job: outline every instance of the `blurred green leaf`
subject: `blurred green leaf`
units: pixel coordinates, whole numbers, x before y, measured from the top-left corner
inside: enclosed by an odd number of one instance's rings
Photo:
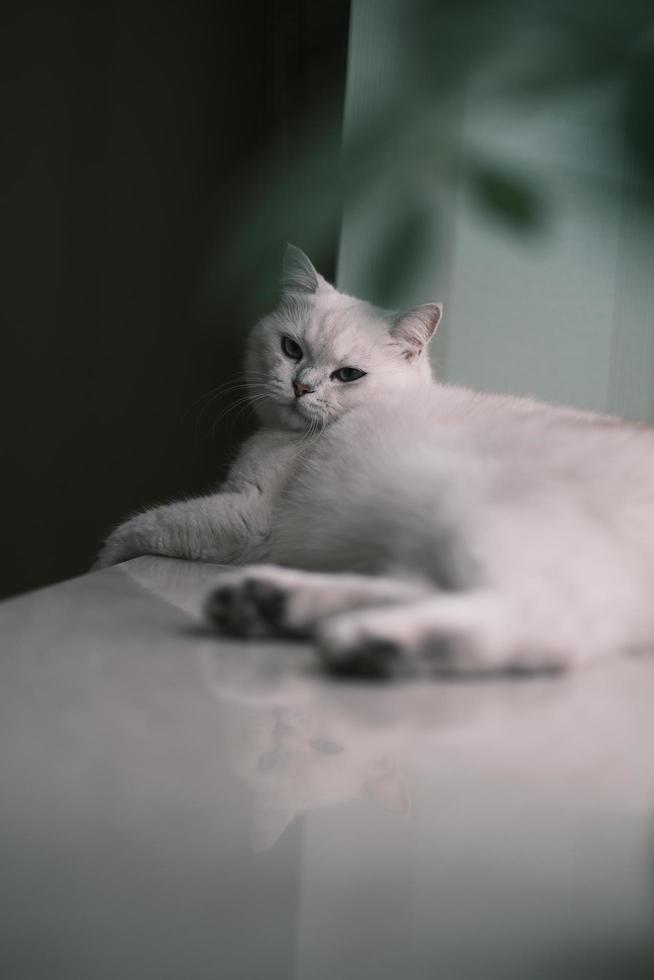
[[[504,222],[512,231],[534,231],[542,226],[544,213],[542,197],[539,191],[524,178],[492,164],[483,163],[475,166],[468,174],[469,186],[476,204],[492,216]]]
[[[487,0],[360,0],[374,15],[372,41],[381,46],[358,65],[366,98],[352,101],[352,122],[348,122],[343,156],[339,158],[342,104],[337,93],[311,105],[310,118],[287,136],[293,151],[281,161],[255,158],[223,190],[214,212],[223,251],[212,253],[207,264],[205,299],[207,322],[220,315],[227,294],[239,299],[244,321],[262,312],[271,303],[283,242],[292,240],[309,252],[317,265],[334,253],[342,212],[371,214],[369,239],[362,243],[360,265],[371,300],[391,307],[402,303],[429,263],[434,267],[434,240],[441,230],[434,216],[434,200],[446,215],[462,181],[479,214],[514,236],[538,232],[550,217],[548,207],[557,200],[557,188],[541,170],[537,183],[530,175],[528,163],[515,154],[497,162],[480,147],[470,159],[464,137],[467,103],[512,117],[543,112],[543,120],[561,114],[565,128],[566,106],[588,96],[591,109],[598,92],[605,98],[603,117],[590,124],[603,126],[606,146],[621,159],[625,147],[638,162],[639,180],[621,184],[590,168],[585,177],[598,203],[618,193],[638,195],[644,207],[652,208],[654,172],[654,0]]]
[[[413,203],[411,205],[397,206],[383,236],[379,240],[377,249],[372,252],[372,274],[370,286],[370,293],[376,303],[387,308],[397,308],[403,304],[406,294],[410,293],[412,284],[422,269],[427,258],[433,259],[433,235],[436,222],[433,211],[423,204]]]
[[[624,95],[624,132],[627,143],[651,177],[654,173],[654,44],[650,43],[646,49],[642,50],[627,67],[627,82]]]

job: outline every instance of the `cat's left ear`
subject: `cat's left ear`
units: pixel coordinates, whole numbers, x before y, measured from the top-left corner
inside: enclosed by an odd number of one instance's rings
[[[326,285],[326,281],[317,271],[306,254],[299,248],[289,243],[286,247],[284,254],[282,272],[282,289],[294,292],[307,293],[315,293],[321,286]]]
[[[442,303],[426,303],[416,307],[395,317],[390,333],[393,338],[402,346],[404,355],[407,359],[412,360],[419,356],[428,344],[435,332],[442,317],[443,307]]]

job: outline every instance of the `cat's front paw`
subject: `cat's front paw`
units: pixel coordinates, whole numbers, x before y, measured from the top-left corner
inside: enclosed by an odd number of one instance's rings
[[[564,669],[570,664],[564,649],[544,642],[540,634],[531,642],[523,630],[522,621],[508,614],[503,600],[493,595],[462,593],[445,597],[439,596],[390,608],[357,610],[326,618],[316,629],[316,639],[325,667],[333,674],[374,678],[388,678],[402,676],[478,677],[554,674]]]
[[[376,680],[382,680],[408,673],[408,652],[401,638],[391,632],[375,628],[376,613],[362,615],[356,612],[343,614],[326,620],[317,630],[318,647],[323,663],[329,672],[338,675]]]
[[[223,573],[207,598],[204,607],[205,614],[210,623],[225,635],[249,638],[262,638],[287,634],[286,613],[287,589],[280,583],[275,582],[273,577],[259,570],[239,569]]]

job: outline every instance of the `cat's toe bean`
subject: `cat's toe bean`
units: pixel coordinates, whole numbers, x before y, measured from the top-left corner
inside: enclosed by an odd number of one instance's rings
[[[241,572],[227,574],[208,596],[204,608],[206,617],[222,633],[233,636],[252,638],[258,638],[276,635],[282,631],[282,624],[286,602],[284,590],[273,583]]]
[[[394,642],[381,639],[371,639],[359,643],[355,646],[347,650],[340,650],[335,656],[334,651],[327,651],[322,647],[323,660],[329,671],[334,674],[342,676],[375,679],[386,679],[396,675],[401,651]]]
[[[227,629],[230,621],[230,609],[233,592],[233,589],[229,586],[221,586],[213,590],[206,599],[204,610],[207,617],[212,624],[222,629]]]
[[[259,618],[275,631],[282,630],[287,602],[286,591],[270,581],[254,578],[245,581],[245,590],[247,599]]]
[[[377,679],[384,679],[404,673],[402,644],[394,638],[377,635],[373,632],[357,629],[354,623],[348,622],[351,617],[341,617],[326,623],[318,629],[318,648],[325,667],[331,673],[343,676]]]

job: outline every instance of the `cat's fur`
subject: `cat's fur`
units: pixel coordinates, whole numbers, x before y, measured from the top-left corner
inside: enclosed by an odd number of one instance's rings
[[[586,412],[441,385],[433,381],[425,348],[442,315],[439,304],[427,304],[401,315],[389,315],[333,289],[299,250],[288,247],[279,307],[254,327],[246,364],[263,429],[244,445],[220,493],[152,509],[113,531],[98,562],[104,566],[145,552],[235,564],[273,563],[224,572],[207,603],[207,615],[220,630],[247,637],[281,634],[313,636],[331,669],[382,675],[407,671],[480,673],[558,669],[596,657],[650,646],[654,640],[654,430]],[[334,380],[333,371],[351,366],[367,373],[351,383]],[[300,345],[302,358],[295,361],[282,350],[283,335]],[[313,389],[296,398],[293,383]]]

